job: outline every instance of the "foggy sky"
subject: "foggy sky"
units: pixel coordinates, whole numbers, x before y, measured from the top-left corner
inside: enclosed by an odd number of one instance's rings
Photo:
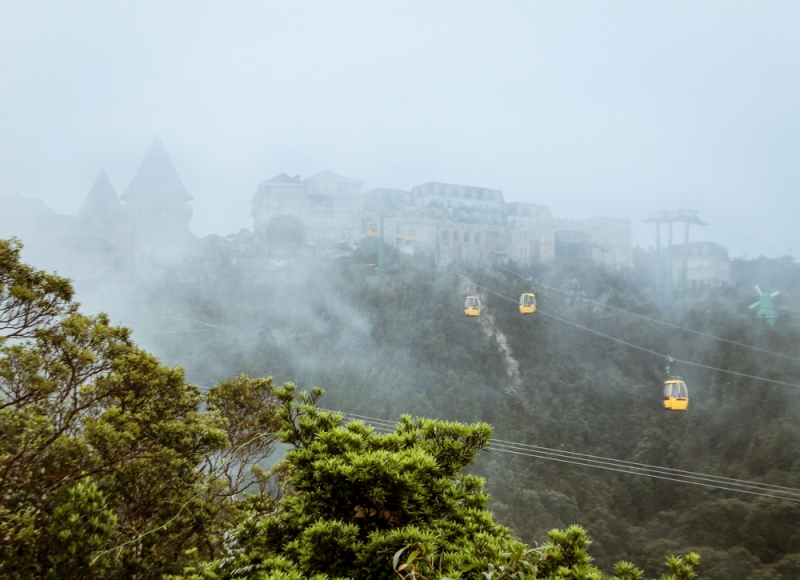
[[[195,234],[228,233],[252,226],[249,201],[258,183],[280,172],[306,177],[324,168],[366,181],[366,187],[408,188],[432,180],[503,189],[505,198],[549,205],[557,216],[582,218],[596,215],[631,218],[637,244],[653,245],[654,231],[640,222],[650,210],[695,208],[710,226],[693,231],[693,239],[711,239],[729,247],[732,256],[780,255],[800,252],[800,4],[793,2],[279,2],[4,2],[0,3],[0,195],[36,196],[59,212],[75,214],[101,168],[105,168],[118,194],[125,191],[153,136],[159,134],[194,202],[190,228]]]

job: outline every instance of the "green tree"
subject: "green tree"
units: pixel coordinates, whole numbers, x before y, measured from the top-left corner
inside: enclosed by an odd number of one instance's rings
[[[168,368],[132,342],[128,328],[111,326],[106,315],[86,316],[78,312],[69,280],[34,270],[20,261],[20,243],[0,240],[0,507],[0,575],[17,578],[52,577],[123,577],[156,578],[184,567],[188,550],[212,558],[225,530],[237,518],[232,498],[255,480],[247,468],[271,452],[274,436],[269,432],[276,410],[271,381],[252,381],[243,377],[219,384],[207,395],[208,412],[200,412],[201,393],[185,381],[182,368]]]
[[[316,408],[322,390],[316,389],[295,399],[295,386],[288,384],[275,390],[282,406],[280,438],[293,447],[275,473],[283,475],[284,497],[271,513],[250,514],[228,540],[226,557],[186,570],[192,580],[247,577],[260,579],[347,578],[374,580],[401,577],[409,580],[441,578],[602,580],[607,577],[591,564],[587,551],[589,541],[583,529],[575,525],[564,531],[551,531],[548,543],[534,550],[514,539],[508,529],[496,523],[487,508],[488,499],[482,479],[462,472],[488,444],[492,429],[486,424],[470,425],[404,417],[394,431],[380,433],[358,421],[345,423],[341,415]],[[619,563],[614,578],[637,580],[642,573],[629,563]],[[697,562],[691,555],[674,570],[691,569]]]

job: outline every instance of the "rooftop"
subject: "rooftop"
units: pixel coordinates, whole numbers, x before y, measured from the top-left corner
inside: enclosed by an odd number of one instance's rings
[[[129,187],[121,197],[122,200],[127,202],[148,205],[178,205],[191,201],[192,197],[185,188],[162,144],[160,139],[157,135],[152,142]]]
[[[114,217],[121,214],[122,210],[122,206],[104,170],[101,170],[80,209],[78,217],[91,219]]]

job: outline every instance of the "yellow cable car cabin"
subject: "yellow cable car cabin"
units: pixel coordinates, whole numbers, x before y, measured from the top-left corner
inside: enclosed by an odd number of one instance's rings
[[[679,411],[688,409],[689,400],[687,387],[684,381],[680,379],[671,379],[665,381],[664,394],[664,408]]]
[[[340,232],[337,240],[338,244],[347,244],[347,236],[346,232]]]
[[[369,222],[367,225],[367,235],[368,237],[377,238],[378,236],[378,231],[377,224],[374,222]]]
[[[481,312],[481,305],[480,300],[478,296],[467,296],[465,303],[465,314],[468,316],[479,316]]]
[[[414,242],[415,240],[415,228],[413,227],[408,227],[408,228],[404,237],[404,241],[409,242]]]
[[[520,313],[525,314],[533,314],[536,310],[536,299],[535,294],[531,293],[523,293],[520,298],[519,303],[519,309]]]
[[[311,247],[316,246],[316,240],[312,239],[308,239],[310,240],[307,240],[307,245]]]

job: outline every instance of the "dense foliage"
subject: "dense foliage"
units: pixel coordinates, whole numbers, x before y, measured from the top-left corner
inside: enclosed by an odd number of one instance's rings
[[[601,580],[608,578],[592,564],[586,550],[590,541],[579,526],[549,533],[549,542],[534,549],[514,539],[508,529],[495,523],[487,507],[488,499],[482,478],[461,473],[487,445],[492,431],[487,424],[466,425],[404,416],[393,433],[378,434],[358,420],[344,424],[340,414],[321,411],[315,406],[322,392],[318,389],[295,400],[294,386],[288,385],[276,390],[282,422],[281,439],[293,447],[275,474],[281,478],[282,500],[273,504],[270,510],[253,509],[229,539],[226,557],[187,570],[190,580],[215,580],[240,577],[259,579],[349,578],[369,580],[389,579],[397,574],[402,578]],[[663,580],[690,580],[699,561],[697,554],[667,559],[673,574],[661,576]],[[637,580],[643,573],[629,562],[619,562],[612,577],[623,580]]]
[[[467,422],[486,421],[505,439],[800,488],[800,429],[795,418],[800,410],[797,390],[706,370],[673,366],[690,384],[691,405],[686,413],[666,413],[660,403],[665,361],[541,316],[520,317],[513,305],[484,291],[485,313],[495,321],[487,326],[463,316],[463,297],[474,285],[420,257],[396,257],[381,285],[370,263],[375,257],[358,257],[273,273],[268,281],[250,281],[237,272],[185,273],[150,289],[147,300],[179,319],[169,328],[190,330],[177,342],[172,335],[148,335],[149,346],[168,360],[185,363],[191,378],[207,384],[241,371],[327,388],[327,408],[396,420],[403,413]],[[528,544],[545,540],[548,530],[577,523],[590,530],[597,564],[608,570],[619,560],[637,561],[650,577],[660,574],[664,554],[697,551],[704,557],[698,578],[800,578],[800,505],[791,503],[488,452],[470,470],[486,477],[496,518]],[[800,312],[797,264],[781,259],[765,283],[754,276],[767,266],[757,268],[737,267],[737,287],[691,289],[672,302],[659,297],[643,272],[612,273],[574,263],[519,271],[537,281],[575,293],[577,297],[534,286],[541,309],[646,348],[703,364],[798,383],[799,363],[655,324],[585,302],[588,298],[717,336],[797,357],[800,331],[797,315],[782,312],[774,328],[756,322],[747,306],[757,299],[752,284],[783,291],[775,307]],[[531,284],[498,268],[473,269],[464,264],[456,266],[477,282],[514,298]],[[511,378],[497,339],[502,333],[518,366],[519,380]],[[140,310],[143,331],[166,327]],[[193,320],[226,327],[207,332]]]
[[[632,580],[640,573],[624,561],[635,561],[652,578],[663,571],[664,556],[697,551],[704,560],[695,578],[780,579],[800,576],[798,505],[483,451],[491,424],[501,438],[686,469],[800,487],[797,390],[704,370],[676,369],[689,381],[692,397],[689,413],[664,413],[660,401],[663,362],[543,316],[518,316],[513,305],[484,292],[485,317],[468,321],[461,304],[473,283],[424,259],[398,257],[381,283],[367,256],[306,265],[259,280],[234,269],[190,267],[156,284],[136,284],[128,302],[111,307],[133,322],[138,337],[170,364],[182,364],[199,387],[187,383],[181,367],[165,367],[104,314],[92,317],[80,313],[68,281],[21,264],[16,242],[0,242],[0,574],[11,577],[162,578],[165,575],[302,579],[320,574],[330,577],[602,578],[598,568]],[[798,367],[792,358],[782,358],[684,333],[592,305],[591,299],[795,357],[800,330],[790,314],[780,318],[775,328],[754,324],[746,288],[701,289],[670,302],[656,299],[646,280],[572,264],[524,273],[557,288],[567,288],[578,297],[538,289],[540,309],[677,358],[797,383]],[[270,379],[249,379],[241,373],[327,387],[326,407],[398,420],[405,413],[446,421],[403,419],[396,433],[381,434],[316,408],[317,393],[296,403],[291,386],[275,389]],[[503,270],[457,267],[497,293],[516,297],[529,283]],[[693,578],[697,557],[671,558],[672,577]],[[270,472],[268,458],[278,437],[294,449]]]
[[[183,570],[187,551],[213,558],[225,532],[236,519],[236,507],[230,500],[252,483],[253,475],[242,468],[270,454],[274,440],[275,404],[270,381],[239,378],[223,382],[208,393],[206,412],[201,412],[198,388],[186,384],[181,368],[168,368],[132,342],[128,328],[111,326],[106,315],[90,317],[79,313],[68,281],[21,264],[18,243],[0,240],[0,514],[0,576],[12,578],[161,578],[164,573]]]

